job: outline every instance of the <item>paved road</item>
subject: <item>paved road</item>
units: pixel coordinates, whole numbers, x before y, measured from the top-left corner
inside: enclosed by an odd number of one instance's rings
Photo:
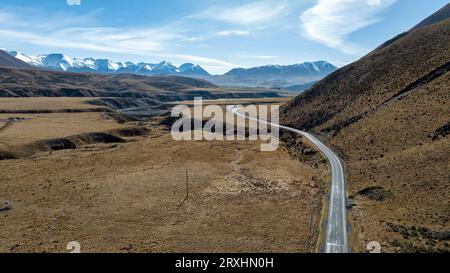
[[[327,158],[331,166],[332,177],[331,178],[331,191],[329,203],[328,217],[326,230],[325,253],[348,253],[347,232],[346,209],[346,194],[344,170],[341,162],[338,156],[330,149],[313,135],[293,128],[275,124],[263,120],[261,121],[267,124],[302,135],[314,144]],[[242,117],[246,116],[238,112],[240,108],[234,107],[230,107],[231,111],[237,115]],[[250,120],[259,120],[253,117],[249,117]]]

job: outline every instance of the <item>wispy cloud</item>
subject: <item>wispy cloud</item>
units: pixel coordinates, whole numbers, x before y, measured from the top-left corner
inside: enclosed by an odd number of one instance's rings
[[[217,32],[216,35],[221,36],[247,36],[251,34],[251,32],[250,31],[236,30],[225,30],[223,31]]]
[[[170,49],[174,49],[181,44],[198,40],[198,37],[193,37],[184,34],[184,29],[175,24],[162,27],[151,28],[147,27],[133,28],[97,27],[67,27],[68,22],[74,20],[67,17],[62,27],[57,28],[58,24],[53,24],[53,29],[48,28],[50,22],[40,21],[26,20],[6,11],[0,10],[0,43],[10,41],[42,46],[71,49],[80,49],[90,51],[136,55],[143,56],[163,58],[173,58],[184,61],[195,62],[206,67],[210,67],[214,69],[225,70],[237,66],[235,65],[218,59],[201,56],[177,53],[172,53]],[[221,33],[224,35],[244,35],[243,32],[230,31],[230,33]]]
[[[199,63],[201,64],[212,65],[216,67],[229,68],[236,67],[236,65],[223,61],[213,58],[204,57],[191,55],[181,54],[166,54],[166,56],[172,56],[193,62]]]
[[[74,26],[85,26],[94,23],[97,15],[102,12],[102,9],[97,9],[84,14],[77,14],[76,16],[67,12],[56,11],[52,13],[52,16],[48,16],[42,9],[27,7],[19,8],[18,7],[5,9],[0,7],[0,26],[4,28],[49,31]]]
[[[0,22],[3,26],[12,25],[16,25],[16,26],[20,25],[24,25],[24,23],[16,19],[16,18],[13,13],[5,12],[0,10]]]
[[[146,52],[163,50],[166,44],[172,41],[184,39],[184,36],[172,29],[160,28],[148,28],[128,29],[97,27],[87,27],[83,28],[69,28],[54,32],[49,35],[51,38],[88,44],[95,44],[101,46],[109,47],[114,51],[137,52]]]
[[[251,3],[239,6],[230,7],[218,6],[214,6],[199,14],[194,15],[189,17],[192,18],[205,19],[222,21],[227,23],[245,25],[258,24],[268,22],[289,12],[288,6],[288,2],[284,0],[265,0],[263,1],[255,1]]]
[[[274,59],[278,58],[280,56],[272,55],[264,55],[246,54],[239,54],[235,56],[239,58],[254,59],[259,59],[263,60]]]
[[[145,30],[123,31],[112,28],[80,28],[68,29],[45,34],[45,36],[34,32],[18,30],[9,30],[0,28],[0,36],[6,37],[10,40],[20,41],[24,43],[47,46],[63,48],[82,49],[106,52],[121,53],[144,55],[151,52],[156,52],[163,49],[163,44],[175,36],[164,34],[151,30]],[[152,33],[153,36],[140,36],[144,33]],[[2,40],[7,38],[0,38]]]
[[[339,50],[345,53],[359,55],[366,51],[361,46],[348,42],[347,39],[350,34],[358,30],[373,24],[380,20],[379,14],[384,10],[396,2],[398,0],[318,0],[317,4],[303,13],[300,18],[305,37],[317,42]]]

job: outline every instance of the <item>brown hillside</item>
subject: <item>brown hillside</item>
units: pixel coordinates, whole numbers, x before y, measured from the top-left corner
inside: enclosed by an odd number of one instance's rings
[[[314,86],[282,109],[281,119],[283,123],[328,136],[328,142],[338,150],[346,162],[350,197],[354,204],[348,215],[353,225],[352,233],[354,249],[364,251],[368,241],[380,241],[384,251],[419,252],[450,251],[447,242],[450,238],[450,192],[449,169],[450,140],[448,136],[450,129],[450,19],[443,19],[441,11],[423,22],[421,27],[397,37],[358,61],[339,70]]]
[[[278,90],[248,88],[220,88],[205,80],[178,76],[148,76],[129,74],[113,74],[77,73],[60,72],[36,69],[20,69],[0,66],[0,97],[108,97],[147,98],[162,101],[174,101],[191,100],[195,97],[202,97],[206,99],[241,98],[279,97]]]
[[[431,16],[426,19],[414,27],[412,30],[414,30],[437,23],[438,22],[446,19],[450,17],[450,3],[448,4],[439,10]]]
[[[106,75],[90,73],[72,73],[40,70],[20,69],[16,69],[4,67],[0,67],[0,96],[17,96],[21,97],[36,96],[76,96],[80,97],[101,96],[140,96],[146,95],[137,93],[147,93],[169,91],[178,91],[193,88],[201,88],[216,87],[213,84],[204,80],[172,76],[155,76],[151,77],[127,74],[113,75]]]

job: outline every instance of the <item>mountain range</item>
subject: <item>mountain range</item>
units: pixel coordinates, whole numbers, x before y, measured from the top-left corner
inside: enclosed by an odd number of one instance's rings
[[[165,61],[158,63],[149,63],[141,62],[137,63],[129,62],[114,62],[108,59],[81,58],[73,58],[67,55],[58,53],[47,54],[35,56],[29,56],[17,51],[7,51],[8,54],[17,59],[32,66],[56,71],[75,72],[88,72],[97,73],[120,74],[161,75],[175,75],[199,78],[208,80],[218,85],[252,87],[284,88],[294,85],[302,85],[317,81],[335,71],[337,67],[325,61],[309,62],[298,64],[282,66],[283,65],[271,65],[249,68],[235,68],[222,75],[212,75],[199,65],[188,63],[183,64],[178,67],[169,62]]]
[[[214,76],[208,79],[218,85],[241,86],[254,86],[274,88],[278,87],[285,88],[297,85],[302,85],[318,81],[336,70],[337,67],[325,61],[319,61],[315,62],[307,62],[299,64],[289,65],[284,66],[278,65],[268,65],[246,69],[242,68],[235,68],[221,76]]]
[[[111,73],[132,73],[150,75],[185,75],[206,76],[210,74],[198,65],[195,65],[191,63],[186,63],[178,67],[169,62],[163,61],[159,63],[146,63],[142,62],[138,63],[128,62],[114,62],[108,59],[104,59],[84,58],[85,59],[73,58],[64,54],[56,53],[34,56],[29,56],[16,51],[7,51],[10,55],[29,64],[34,66],[58,71],[75,72],[88,72]]]

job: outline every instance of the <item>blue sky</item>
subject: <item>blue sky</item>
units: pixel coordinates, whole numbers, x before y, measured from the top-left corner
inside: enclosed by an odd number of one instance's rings
[[[326,60],[338,66],[342,66],[356,60],[385,41],[410,28],[446,4],[447,0],[266,0],[259,1],[225,0],[166,0],[162,1],[144,0],[0,0],[0,48],[19,51],[29,55],[58,52],[77,57],[109,58],[115,61],[135,61],[156,62],[167,60],[179,65],[186,62],[199,64],[212,73],[223,73],[235,67],[249,67],[270,64],[289,64],[319,60]]]

